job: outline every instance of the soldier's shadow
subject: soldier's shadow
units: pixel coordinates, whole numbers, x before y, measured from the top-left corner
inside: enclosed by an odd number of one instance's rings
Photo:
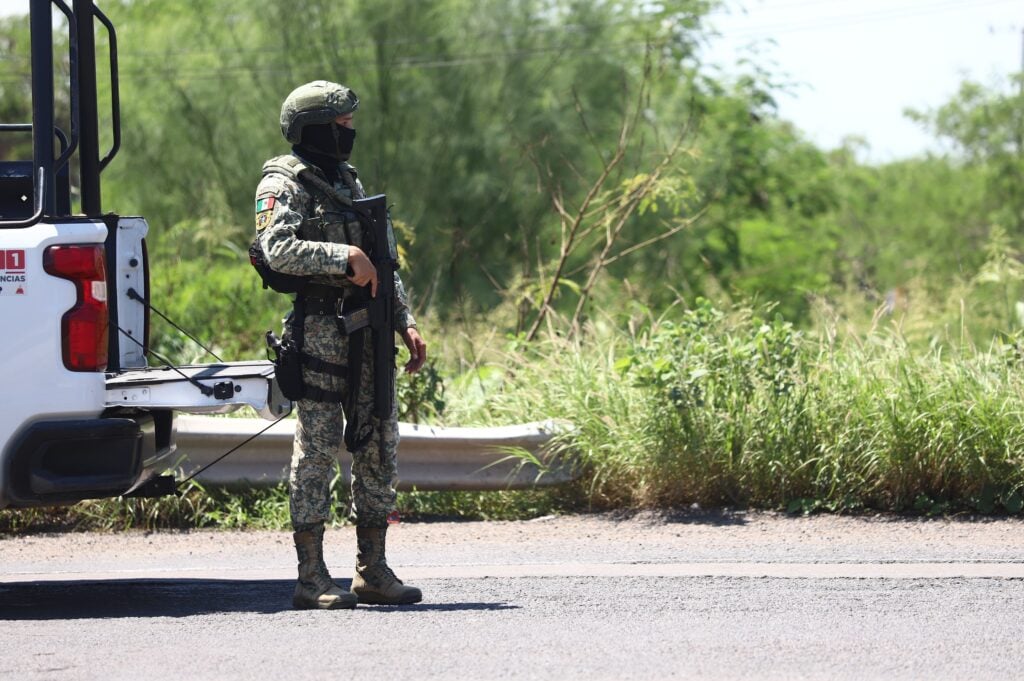
[[[106,618],[183,617],[230,612],[245,612],[268,614],[292,611],[291,596],[295,584],[293,580],[145,579],[121,579],[89,581],[53,581],[14,583],[0,583],[0,620],[61,620]],[[410,610],[456,611],[467,610],[506,610],[520,607],[503,603],[427,603],[407,606],[359,606],[379,610],[405,611]],[[334,580],[342,589],[349,589],[351,580]]]

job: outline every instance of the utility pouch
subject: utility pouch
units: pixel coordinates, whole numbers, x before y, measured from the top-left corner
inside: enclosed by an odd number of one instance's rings
[[[282,394],[288,399],[294,401],[302,399],[305,395],[305,386],[302,373],[301,352],[290,343],[278,339],[272,331],[267,331],[266,340],[268,347],[268,356],[275,367],[275,375]],[[273,351],[273,357],[269,357],[269,351]]]

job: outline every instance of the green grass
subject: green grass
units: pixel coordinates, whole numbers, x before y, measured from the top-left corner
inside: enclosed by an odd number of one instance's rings
[[[204,528],[290,530],[287,487],[283,484],[270,488],[233,489],[217,487],[205,487],[190,481],[181,495],[150,499],[109,499],[84,501],[72,506],[0,511],[0,533],[17,534],[76,531],[169,530]],[[446,520],[513,520],[566,512],[579,508],[580,500],[571,486],[556,489],[479,492],[435,492],[421,491],[399,492],[398,507],[403,521]],[[336,478],[333,487],[336,523],[344,524],[349,501],[347,492]]]
[[[767,319],[744,307],[719,309],[701,300],[693,310],[675,309],[660,319],[623,326],[593,325],[581,340],[557,336],[532,344],[488,337],[488,352],[467,351],[458,376],[433,367],[432,380],[406,384],[403,390],[414,397],[422,417],[447,424],[508,424],[556,417],[568,426],[554,439],[550,450],[577,469],[579,481],[553,488],[495,492],[408,492],[399,495],[399,508],[405,519],[515,519],[583,510],[678,507],[693,504],[807,512],[1021,513],[1024,501],[1024,342],[1020,334],[1003,337],[982,350],[967,343],[909,341],[898,325],[845,335],[830,325],[809,336],[779,318]],[[190,484],[179,498],[87,501],[68,508],[0,512],[0,532],[76,529],[101,530],[210,527],[283,529],[289,527],[287,488],[232,490]],[[344,517],[348,492],[337,475],[333,489],[338,518]]]
[[[895,329],[838,339],[832,332],[813,339],[780,319],[766,320],[743,308],[721,311],[702,300],[695,309],[665,317],[632,334],[618,331],[593,332],[582,344],[556,338],[537,348],[514,345],[498,363],[504,373],[484,401],[474,399],[459,417],[495,423],[557,416],[573,424],[574,430],[558,438],[555,447],[580,468],[588,506],[602,508],[679,506],[692,503],[792,510],[972,511],[1020,513],[1024,486],[1024,366],[1017,342],[1000,342],[983,351],[966,346],[953,355],[940,344],[915,350]],[[462,408],[453,400],[452,413]]]
[[[267,489],[234,490],[225,488],[205,487],[192,481],[186,484],[180,495],[148,499],[143,498],[88,500],[71,506],[0,511],[0,532],[17,533],[48,531],[118,531],[128,529],[185,529],[206,527],[268,529],[288,527],[288,495],[284,486]]]

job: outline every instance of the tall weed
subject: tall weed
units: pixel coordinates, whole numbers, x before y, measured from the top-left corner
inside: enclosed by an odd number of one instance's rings
[[[968,348],[946,356],[940,346],[915,351],[897,331],[875,329],[865,336],[810,338],[777,316],[771,319],[742,307],[722,311],[703,299],[692,309],[675,311],[632,332],[607,331],[570,342],[557,336],[527,347],[513,342],[489,371],[502,367],[502,380],[492,384],[490,396],[459,415],[479,421],[516,421],[559,417],[573,426],[555,438],[554,447],[579,467],[590,503],[601,507],[699,504],[752,506],[795,510],[916,509],[931,512],[955,508],[1019,512],[1024,484],[1024,436],[1020,346],[1003,341],[982,352]],[[464,408],[453,399],[454,414]]]

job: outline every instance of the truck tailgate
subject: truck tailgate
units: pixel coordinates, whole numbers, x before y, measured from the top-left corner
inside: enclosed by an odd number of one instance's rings
[[[262,360],[168,367],[155,367],[127,370],[106,376],[106,407],[137,407],[147,409],[169,409],[191,413],[226,413],[246,405],[250,406],[264,418],[275,419],[286,413],[290,407],[290,402],[280,394],[274,375],[274,366],[270,361]]]

